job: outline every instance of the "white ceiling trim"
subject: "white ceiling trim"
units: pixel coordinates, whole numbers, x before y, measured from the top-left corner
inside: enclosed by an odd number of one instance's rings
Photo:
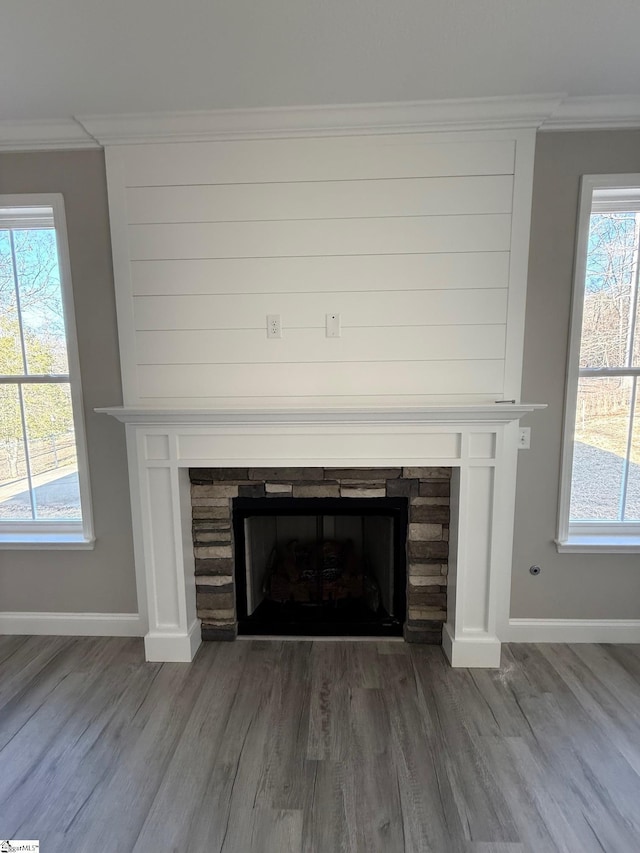
[[[567,97],[562,95],[534,95],[429,101],[211,111],[81,116],[69,119],[33,121],[0,121],[0,151],[27,151],[95,148],[108,145],[157,142],[206,141],[263,138],[349,135],[385,133],[434,132],[515,129],[530,128],[546,131],[640,128],[640,96]]]
[[[0,121],[0,151],[14,151],[61,150],[99,148],[100,144],[74,119],[17,121],[9,120]]]
[[[249,109],[245,110],[219,110],[207,112],[189,112],[93,116],[79,116],[78,120],[88,132],[103,145],[160,142],[234,140],[256,138],[415,132],[432,132],[529,128],[538,128],[547,115],[555,111],[561,99],[558,95],[537,95],[522,97],[506,97],[383,103]]]
[[[565,98],[554,113],[547,118],[539,128],[544,131],[553,131],[640,128],[640,96],[630,95],[626,96],[602,96]]]

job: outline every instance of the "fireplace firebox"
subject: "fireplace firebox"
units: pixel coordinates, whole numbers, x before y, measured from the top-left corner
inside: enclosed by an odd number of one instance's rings
[[[298,636],[401,636],[406,614],[406,547],[408,498],[352,499],[238,498],[233,501],[232,517],[236,559],[236,608],[239,634]]]

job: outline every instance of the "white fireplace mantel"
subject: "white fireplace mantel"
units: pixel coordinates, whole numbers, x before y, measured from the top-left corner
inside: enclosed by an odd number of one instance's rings
[[[445,466],[453,468],[448,587],[448,618],[443,631],[443,647],[453,667],[497,667],[500,661],[501,635],[508,621],[519,418],[545,405],[504,403],[481,405],[437,405],[419,408],[244,410],[155,409],[139,407],[115,407],[96,409],[126,423],[139,609],[148,626],[144,644],[148,661],[191,661],[200,643],[200,625],[196,616],[194,564],[188,467],[352,467]]]

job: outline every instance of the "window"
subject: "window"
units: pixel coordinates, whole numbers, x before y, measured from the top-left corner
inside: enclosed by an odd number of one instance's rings
[[[90,547],[93,541],[75,328],[63,202],[61,195],[38,196],[0,196],[0,546],[5,547]]]
[[[640,216],[640,175],[622,176],[584,176],[582,183],[574,288],[572,326],[568,373],[558,547],[560,551],[640,551],[640,310],[639,287]]]

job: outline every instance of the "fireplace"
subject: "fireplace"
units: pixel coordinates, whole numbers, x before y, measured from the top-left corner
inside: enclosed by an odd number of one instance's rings
[[[196,606],[204,640],[233,640],[237,634],[381,636],[402,636],[413,642],[440,643],[446,615],[451,467],[431,466],[427,467],[307,468],[199,468],[190,470],[196,586]]]
[[[195,141],[122,137],[107,147],[107,171],[125,407],[105,410],[127,423],[137,579],[141,617],[148,619],[145,651],[152,660],[192,660],[208,622],[200,610],[235,622],[235,592],[223,592],[225,576],[195,574],[189,468],[449,468],[451,495],[446,583],[446,592],[422,588],[414,594],[410,554],[406,622],[436,621],[437,596],[447,595],[442,644],[454,666],[496,666],[500,657],[500,632],[508,620],[518,421],[537,407],[520,402],[534,128],[424,133],[424,116],[399,134],[395,117],[343,135],[332,126],[279,133],[253,127]],[[410,542],[414,552],[444,549],[444,539]],[[202,607],[201,586],[217,596],[215,608]],[[344,183],[349,181],[349,213],[345,219]]]
[[[446,578],[446,615],[439,614],[444,652],[454,666],[499,666],[501,634],[508,624],[514,504],[519,419],[543,405],[506,403],[500,404],[445,404],[404,409],[178,410],[124,407],[101,410],[126,422],[127,432],[138,595],[141,617],[149,623],[145,641],[146,659],[160,661],[192,661],[209,620],[198,614],[197,598],[205,588],[221,597],[211,616],[233,623],[234,597],[223,586],[232,582],[231,535],[226,542],[207,543],[208,555],[194,551],[192,489],[188,469],[238,468],[248,471],[243,483],[211,482],[210,504],[232,517],[230,501],[262,486],[278,487],[276,476],[304,465],[310,481],[317,469],[450,468],[450,518],[440,540],[421,539],[409,544],[409,574],[406,629],[412,629],[412,619],[428,621],[437,614],[429,596],[442,594],[413,588],[411,556],[426,556],[433,561],[448,547],[447,573],[427,562],[421,572],[438,572],[438,578]],[[409,526],[421,523],[415,513],[430,505],[425,489],[440,490],[440,484],[421,483],[422,495],[411,497]],[[310,497],[309,486],[290,484],[293,497]],[[268,471],[262,481],[250,479],[249,471]],[[213,561],[206,571],[197,562],[201,559]],[[343,484],[348,490],[359,486]]]

